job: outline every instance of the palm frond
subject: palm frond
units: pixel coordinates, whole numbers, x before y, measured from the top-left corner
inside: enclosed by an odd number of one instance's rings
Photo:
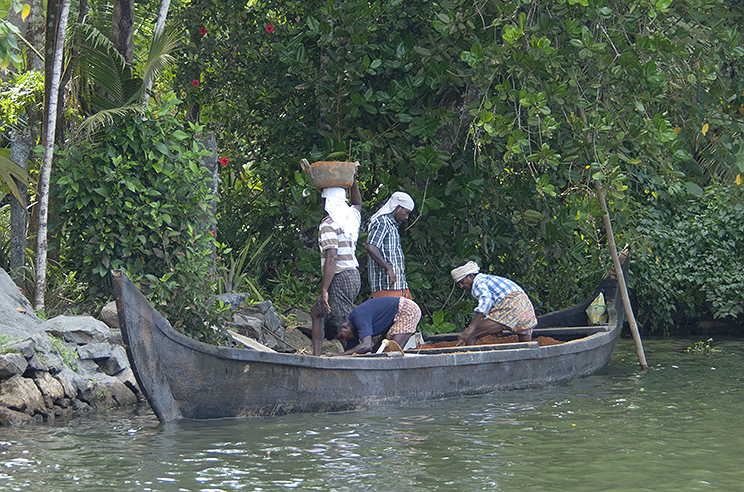
[[[183,37],[178,31],[170,30],[153,38],[142,78],[138,77],[113,46],[109,39],[94,27],[79,24],[70,29],[78,34],[81,41],[76,71],[80,78],[86,103],[91,115],[83,121],[76,132],[75,137],[91,138],[104,125],[112,124],[115,116],[120,116],[133,111],[139,111],[147,86],[146,82],[154,80],[162,74],[175,60],[172,53],[181,46]]]
[[[133,112],[141,112],[143,109],[139,103],[129,105],[101,110],[83,120],[77,129],[74,135],[74,140],[83,139],[90,139],[101,129],[107,126],[113,125],[115,116],[124,116]]]
[[[9,158],[9,149],[0,149],[0,185],[6,186],[17,200],[25,206],[25,202],[19,190],[18,183],[28,188],[30,178],[27,172]]]
[[[184,36],[182,32],[178,30],[165,30],[162,34],[154,36],[152,41],[144,71],[143,80],[143,91],[139,95],[140,100],[144,94],[144,88],[151,86],[154,81],[161,76],[165,70],[175,63],[175,59],[172,54],[183,45]]]

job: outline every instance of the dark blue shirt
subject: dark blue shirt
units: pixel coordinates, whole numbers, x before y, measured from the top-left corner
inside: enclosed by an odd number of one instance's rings
[[[352,348],[359,344],[361,339],[368,336],[375,336],[384,334],[389,330],[393,323],[398,310],[400,299],[396,297],[381,297],[367,300],[351,311],[347,317],[355,332],[357,338],[347,341],[347,349]]]

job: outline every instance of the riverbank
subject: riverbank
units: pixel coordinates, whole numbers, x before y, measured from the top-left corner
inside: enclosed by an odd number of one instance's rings
[[[37,317],[30,303],[20,292],[7,273],[0,268],[0,426],[11,426],[51,420],[80,413],[130,407],[147,404],[138,386],[125,352],[119,331],[111,328],[102,321],[89,316],[59,316],[45,321]]]
[[[83,413],[98,412],[148,405],[130,367],[122,337],[118,327],[118,316],[113,302],[103,308],[99,319],[89,316],[60,316],[47,320],[37,317],[30,302],[23,296],[8,274],[0,268],[0,426],[14,426],[72,416]],[[232,321],[229,326],[238,347],[247,337],[279,352],[312,353],[310,336],[311,322],[308,314],[296,309],[278,314],[270,301],[253,304],[242,294],[227,294],[219,297],[232,307]],[[323,353],[343,351],[338,341],[324,341]]]

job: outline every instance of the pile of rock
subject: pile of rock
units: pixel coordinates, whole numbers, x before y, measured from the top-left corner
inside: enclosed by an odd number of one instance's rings
[[[72,415],[77,412],[133,406],[144,401],[128,362],[118,330],[112,330],[103,322],[88,316],[61,316],[45,321],[36,316],[31,305],[4,270],[0,269],[0,425],[14,425]]]
[[[233,330],[239,334],[248,337],[273,350],[280,352],[304,354],[312,355],[311,328],[311,319],[309,314],[297,309],[292,309],[283,313],[284,323],[269,299],[252,304],[246,294],[231,293],[217,296],[217,298],[230,305],[233,311]],[[324,341],[322,353],[336,353],[344,351],[339,341]]]

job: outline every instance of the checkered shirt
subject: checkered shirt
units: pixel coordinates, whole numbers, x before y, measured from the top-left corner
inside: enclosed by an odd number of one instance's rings
[[[373,293],[382,290],[402,290],[408,288],[405,272],[404,255],[402,250],[398,224],[391,214],[384,214],[370,222],[367,243],[376,246],[380,251],[383,257],[392,268],[396,276],[396,281],[394,285],[390,285],[388,276],[383,268],[370,258],[368,263],[370,287]]]
[[[480,273],[475,276],[472,284],[471,291],[472,295],[478,300],[478,305],[474,311],[480,313],[487,314],[492,308],[496,302],[502,299],[509,294],[516,292],[524,292],[522,288],[517,284],[509,279],[497,276]]]

